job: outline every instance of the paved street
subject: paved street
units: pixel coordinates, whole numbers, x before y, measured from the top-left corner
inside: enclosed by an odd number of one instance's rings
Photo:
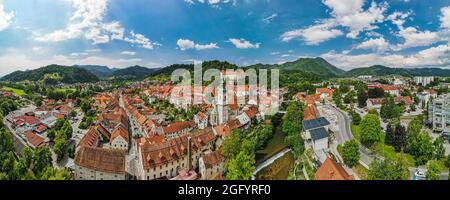
[[[350,123],[351,123],[349,116],[344,112],[331,105],[322,105],[324,106],[319,106],[318,109],[323,109],[322,113],[324,114],[323,116],[330,120],[329,117],[333,120],[332,124],[335,123],[337,124],[337,129],[335,132],[335,136],[336,144],[334,145],[342,144],[352,139],[353,135],[351,131]],[[374,158],[372,155],[370,155],[367,149],[361,146],[360,149],[360,162],[364,167],[369,168],[370,164]]]

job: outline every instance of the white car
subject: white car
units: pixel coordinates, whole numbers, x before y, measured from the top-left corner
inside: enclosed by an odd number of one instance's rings
[[[425,172],[421,171],[417,169],[414,175],[414,180],[424,180],[426,179],[426,175]]]

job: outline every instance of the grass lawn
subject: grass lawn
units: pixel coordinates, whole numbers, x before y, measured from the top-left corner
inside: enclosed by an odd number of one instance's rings
[[[353,135],[357,141],[360,141],[360,125],[355,125],[351,124],[351,130]]]
[[[20,89],[17,89],[9,87],[4,86],[3,88],[2,86],[2,90],[4,90],[12,92],[17,96],[21,96],[26,95],[25,91]]]
[[[358,175],[361,180],[367,180],[368,178],[368,171],[365,167],[360,164],[359,164],[354,167],[353,168],[354,172]]]
[[[77,90],[73,88],[59,88],[55,90],[58,92],[74,92]]]
[[[397,160],[402,156],[406,163],[408,167],[415,167],[415,160],[413,156],[409,154],[405,153],[397,152],[395,150],[392,146],[380,143],[379,143],[375,145],[375,149],[377,153],[378,154],[383,157],[386,158],[394,160]]]

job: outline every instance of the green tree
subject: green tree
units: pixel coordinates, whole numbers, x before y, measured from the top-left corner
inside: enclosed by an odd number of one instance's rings
[[[404,162],[402,156],[398,161],[390,160],[392,159],[376,160],[372,161],[368,174],[368,179],[371,180],[407,180],[409,177],[409,172],[407,166]]]
[[[360,156],[359,149],[359,145],[357,141],[353,139],[354,140],[352,140],[345,142],[343,146],[339,145],[338,148],[338,150],[342,157],[345,164],[350,168],[356,166],[359,162]]]
[[[357,96],[358,106],[358,107],[362,108],[367,106],[367,102],[366,104],[368,98],[368,94],[364,91],[360,91]]]
[[[429,180],[439,180],[440,178],[440,168],[438,162],[435,160],[430,160],[427,164],[427,168],[426,179]]]
[[[400,109],[398,109],[396,104],[395,103],[393,98],[389,96],[390,97],[384,98],[383,103],[380,110],[380,116],[384,119],[390,119],[399,118],[401,113],[400,114]]]
[[[360,124],[362,119],[360,115],[354,111],[352,111],[351,114],[352,118],[352,122],[354,125],[358,125]]]
[[[444,140],[442,137],[438,137],[433,143],[434,151],[434,158],[438,160],[445,157],[445,153]]]
[[[415,157],[416,163],[418,165],[422,165],[426,163],[433,158],[433,146],[431,137],[426,132],[422,132],[416,136],[411,140],[407,149],[407,152]]]
[[[381,131],[381,125],[379,117],[376,115],[371,114],[367,114],[363,119],[360,124],[361,130],[361,143],[369,147],[370,147],[375,143],[380,141],[382,132]]]
[[[422,126],[422,122],[421,118],[417,117],[414,117],[408,125],[407,130],[407,136],[408,140],[410,140],[416,136],[421,132]]]
[[[254,163],[255,165],[255,160],[254,155],[249,155],[244,152],[240,152],[236,157],[231,159],[227,164],[227,172],[225,178],[225,179],[230,180],[246,180],[250,179],[252,175],[255,168]]]

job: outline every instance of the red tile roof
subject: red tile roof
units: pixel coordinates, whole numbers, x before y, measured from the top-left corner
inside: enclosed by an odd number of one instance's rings
[[[316,180],[354,180],[354,177],[348,174],[342,166],[335,162],[332,158],[328,157],[322,165],[317,171],[315,175]]]
[[[39,135],[31,131],[26,133],[26,137],[29,143],[31,143],[34,147],[38,147],[44,145],[45,141],[45,139]]]
[[[116,127],[113,131],[111,135],[111,137],[110,142],[111,142],[116,139],[119,135],[120,136],[128,142],[129,140],[129,135],[128,131],[122,126],[120,125]]]
[[[223,162],[224,162],[224,158],[219,151],[215,151],[215,152],[208,153],[206,154],[202,157],[206,168],[211,168]]]
[[[121,150],[103,149],[105,148],[89,147],[85,146],[80,148],[80,149],[77,153],[74,161],[76,165],[95,170],[110,173],[121,174],[125,174],[125,151]]]
[[[90,129],[83,137],[80,141],[79,146],[84,147],[82,146],[96,147],[99,141],[99,133],[97,132],[97,128],[96,126],[92,126]]]
[[[145,170],[151,168],[177,160],[188,154],[187,153],[187,141],[189,136],[192,138],[191,143],[193,151],[198,151],[202,147],[211,143],[215,140],[215,137],[211,127],[206,129],[198,130],[191,132],[186,135],[179,137],[166,141],[159,143],[151,144],[147,141],[143,143],[139,144],[140,152],[142,155],[143,162],[143,166]]]
[[[185,129],[192,128],[196,125],[195,124],[193,121],[184,121],[182,122],[175,122],[167,126],[163,127],[163,132],[166,134],[175,133],[181,131]]]

